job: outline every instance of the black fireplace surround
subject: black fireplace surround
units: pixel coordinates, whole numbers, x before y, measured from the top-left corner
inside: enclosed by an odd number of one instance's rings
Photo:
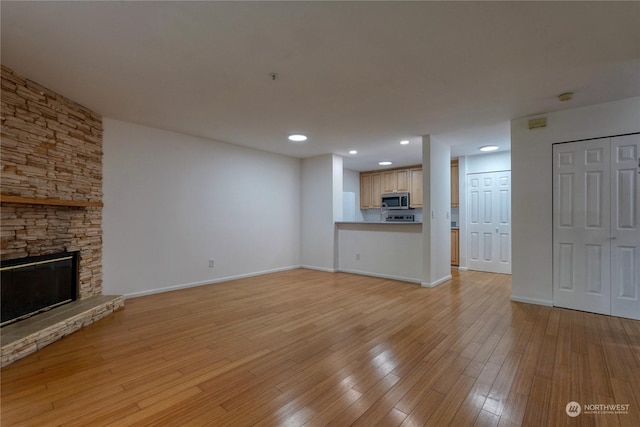
[[[65,252],[61,253],[10,260],[0,262],[1,278],[1,326],[4,326],[77,299],[78,287],[78,252]]]

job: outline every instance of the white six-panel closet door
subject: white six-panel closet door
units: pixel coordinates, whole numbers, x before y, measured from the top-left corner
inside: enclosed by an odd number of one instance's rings
[[[602,139],[554,145],[554,213],[554,246],[553,250],[554,276],[554,305],[556,306],[610,315],[610,203],[609,199],[610,175],[610,139]]]
[[[553,178],[554,194],[553,217],[553,255],[554,305],[568,308],[640,319],[640,265],[639,194],[640,170],[639,165],[640,135],[629,135],[621,137],[607,138],[554,145],[553,151]]]
[[[611,260],[612,268],[611,279],[612,287],[611,315],[640,319],[640,165],[640,135],[635,134],[611,138],[611,178],[612,212],[611,248],[612,256]]]
[[[501,171],[472,174],[467,175],[468,225],[468,236],[469,248],[468,253],[469,269],[497,273],[511,274],[511,171]]]

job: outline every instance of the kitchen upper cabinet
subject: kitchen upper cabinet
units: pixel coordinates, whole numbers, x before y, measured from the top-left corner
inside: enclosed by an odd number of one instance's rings
[[[360,209],[369,209],[371,205],[371,174],[360,174]]]
[[[451,266],[459,266],[459,229],[451,229]]]
[[[458,160],[452,160],[451,163],[451,207],[459,207],[459,169]]]
[[[403,192],[410,192],[410,207],[422,208],[422,169],[420,165],[406,169],[395,169],[367,172],[360,172],[360,209],[377,209],[381,207],[381,196],[386,193]]]
[[[361,173],[360,178],[360,208],[363,209],[380,208],[381,204],[382,186],[382,173]]]
[[[423,193],[422,168],[413,168],[409,169],[410,199],[410,207],[415,208],[423,208]]]
[[[383,172],[383,193],[408,192],[409,190],[409,170],[391,170]]]

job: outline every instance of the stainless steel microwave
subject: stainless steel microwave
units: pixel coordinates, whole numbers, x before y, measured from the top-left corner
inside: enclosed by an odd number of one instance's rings
[[[397,193],[390,193],[382,194],[382,207],[390,209],[409,209],[410,203],[409,192],[399,192]]]

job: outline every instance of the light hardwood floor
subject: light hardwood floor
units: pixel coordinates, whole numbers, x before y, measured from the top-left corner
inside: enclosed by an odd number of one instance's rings
[[[475,272],[454,272],[454,280],[431,290],[407,283],[340,273],[327,273],[302,269],[127,300],[125,309],[2,369],[1,426],[104,425],[318,426],[511,425],[540,426],[640,426],[640,322],[582,312],[510,302],[510,276]],[[570,400],[585,404],[629,404],[628,413],[567,416],[565,407]]]

